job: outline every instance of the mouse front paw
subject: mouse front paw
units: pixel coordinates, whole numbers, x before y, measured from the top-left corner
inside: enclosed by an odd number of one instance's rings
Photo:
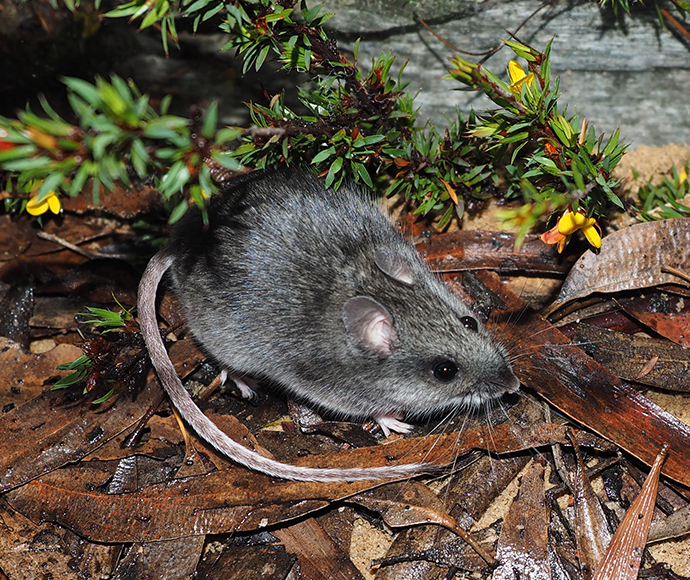
[[[400,421],[403,417],[402,413],[390,413],[388,414],[375,416],[374,419],[379,425],[386,438],[390,436],[391,432],[402,433],[408,433],[413,429],[413,425]]]

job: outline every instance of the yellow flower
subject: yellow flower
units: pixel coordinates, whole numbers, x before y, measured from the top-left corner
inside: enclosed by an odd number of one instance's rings
[[[35,196],[29,200],[26,206],[26,210],[30,215],[37,216],[41,215],[50,209],[54,214],[58,214],[61,209],[61,203],[58,197],[54,191],[51,191],[47,197],[40,201],[38,196]]]
[[[569,209],[559,219],[555,227],[541,235],[540,238],[544,243],[551,244],[558,244],[558,252],[561,253],[564,249],[567,238],[579,230],[581,230],[590,245],[598,249],[601,247],[601,236],[595,218],[589,218],[583,213],[579,211],[575,212]]]
[[[680,173],[679,171],[679,184],[682,184],[688,180],[688,176],[684,166],[683,168],[682,166]]]
[[[562,234],[567,236],[572,234],[581,229],[587,240],[594,248],[601,248],[601,237],[594,218],[589,218],[584,214],[580,212],[574,212],[569,209],[561,218],[558,223],[558,231]]]
[[[514,60],[510,60],[508,67],[508,71],[511,83],[509,86],[510,90],[517,96],[520,96],[525,81],[529,87],[535,80],[535,76],[533,72],[527,74],[519,63]]]

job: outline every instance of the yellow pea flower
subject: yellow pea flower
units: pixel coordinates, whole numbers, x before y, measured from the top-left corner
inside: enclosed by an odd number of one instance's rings
[[[51,191],[47,197],[40,201],[37,195],[30,199],[26,206],[26,210],[30,215],[35,216],[41,215],[50,209],[54,214],[58,214],[61,209],[61,203],[57,195],[54,191]]]
[[[561,253],[564,249],[567,237],[581,230],[590,245],[597,249],[601,247],[601,234],[594,218],[589,218],[583,213],[579,212],[574,212],[569,208],[559,220],[555,227],[541,235],[540,238],[544,243],[551,244],[558,244],[558,252]]]
[[[508,71],[511,83],[509,86],[510,90],[517,96],[520,96],[524,83],[527,83],[528,87],[534,82],[535,76],[533,72],[527,74],[519,63],[514,60],[510,60],[508,67]]]

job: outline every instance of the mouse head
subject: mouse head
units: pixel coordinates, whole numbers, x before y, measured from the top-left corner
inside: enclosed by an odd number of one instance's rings
[[[343,306],[342,317],[349,342],[368,358],[373,385],[371,390],[394,407],[383,411],[398,411],[417,415],[431,413],[450,407],[477,407],[508,392],[516,392],[520,384],[510,369],[506,349],[497,343],[469,309],[444,285],[434,277],[413,251],[403,245],[399,248],[382,247],[376,250],[372,259],[382,281],[373,293],[379,300],[367,295],[353,296]]]

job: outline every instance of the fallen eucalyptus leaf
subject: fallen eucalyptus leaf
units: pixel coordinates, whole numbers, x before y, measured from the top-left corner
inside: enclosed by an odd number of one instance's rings
[[[493,556],[489,553],[465,530],[458,523],[455,519],[446,512],[444,504],[427,486],[417,482],[407,482],[400,484],[393,484],[369,491],[354,497],[350,500],[379,513],[390,527],[397,527],[424,524],[437,524],[456,533],[468,543],[490,566],[495,564]]]
[[[332,501],[345,499],[380,485],[380,481],[318,483],[308,482],[274,481],[267,476],[238,467],[149,486],[137,492],[118,495],[107,494],[100,488],[111,475],[97,468],[105,462],[85,462],[79,466],[64,468],[41,477],[7,493],[5,497],[14,508],[35,520],[55,521],[94,541],[103,542],[147,542],[177,538],[189,535],[250,531],[308,514]],[[386,445],[305,457],[294,463],[314,467],[385,465],[404,457],[406,462],[423,460],[449,464],[460,454],[474,448],[486,449],[490,444],[497,453],[507,453],[555,443],[569,444],[565,426],[549,424],[522,426],[505,424],[466,431],[459,443],[456,433],[401,440]],[[585,432],[576,431],[575,436],[581,445],[612,449],[604,440]],[[454,532],[453,522],[444,520],[434,523],[449,524]]]
[[[582,322],[568,334],[575,344],[580,345],[583,351],[612,373],[624,380],[633,381],[671,391],[690,392],[690,349],[675,344],[665,339],[653,338],[643,334],[632,335],[598,328]]]
[[[203,551],[206,536],[199,535],[195,536],[166,541],[145,543],[133,543],[126,551],[113,572],[113,578],[123,579],[128,578],[152,578],[181,579],[192,578]]]
[[[364,580],[362,575],[357,569],[349,558],[323,529],[314,518],[309,518],[286,528],[274,530],[272,534],[281,540],[287,551],[299,557],[302,577],[312,580]]]
[[[460,231],[434,235],[430,239],[416,245],[416,249],[426,260],[434,272],[452,272],[468,270],[490,269],[496,271],[505,272],[565,274],[570,270],[575,258],[570,256],[562,256],[556,253],[554,248],[546,245],[535,235],[530,235],[525,238],[519,250],[515,249],[516,235],[504,232],[494,232],[478,230],[460,230]]]
[[[670,515],[663,520],[653,522],[650,527],[650,531],[648,537],[648,543],[657,542],[669,539],[680,537],[690,533],[690,505],[686,505]]]
[[[603,559],[611,540],[611,535],[605,515],[599,499],[593,489],[578,445],[574,441],[574,448],[576,459],[576,468],[573,479],[570,483],[570,488],[573,496],[575,517],[573,529],[576,541],[578,558],[584,578],[590,578]]]
[[[690,334],[688,330],[690,326],[690,302],[686,296],[680,296],[656,290],[646,292],[643,296],[628,297],[616,300],[624,310],[628,314],[657,333],[684,347],[690,347]]]
[[[665,444],[656,458],[640,493],[628,509],[624,518],[613,537],[606,554],[593,580],[633,580],[637,579],[647,537],[654,511],[661,467],[668,454],[668,448]]]
[[[537,391],[541,396],[567,415],[613,442],[649,465],[653,462],[659,448],[666,442],[672,451],[664,465],[664,474],[686,485],[690,485],[690,473],[685,459],[690,452],[690,427],[630,387],[593,360],[546,320],[530,308],[492,273],[479,272],[476,277],[505,304],[503,321],[498,320],[492,324],[502,323],[506,326],[501,329],[514,353],[513,369],[522,384]],[[505,320],[511,320],[510,324],[505,324]]]

